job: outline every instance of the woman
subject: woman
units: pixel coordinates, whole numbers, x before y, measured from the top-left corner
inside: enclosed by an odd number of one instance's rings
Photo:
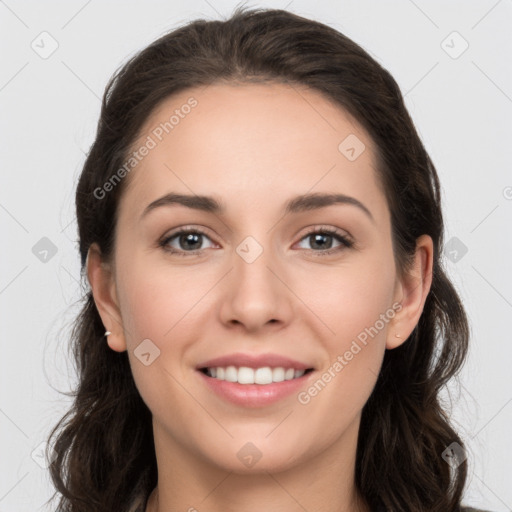
[[[463,444],[440,405],[438,392],[462,367],[468,346],[468,323],[461,301],[442,267],[443,225],[438,175],[415,130],[395,80],[359,46],[332,28],[282,10],[238,9],[227,22],[197,20],[160,38],[125,64],[107,86],[96,138],[85,163],[76,194],[82,268],[91,287],[73,333],[80,380],[73,406],[49,436],[56,452],[50,472],[61,497],[58,511],[161,511],[177,510],[242,511],[470,511],[460,505],[467,472]]]

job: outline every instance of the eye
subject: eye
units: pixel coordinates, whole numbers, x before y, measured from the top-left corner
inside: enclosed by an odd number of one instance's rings
[[[206,248],[210,248],[214,245],[209,236],[199,228],[190,228],[182,229],[164,237],[158,244],[166,251],[181,256],[196,255]],[[323,256],[338,252],[347,248],[351,248],[354,244],[349,238],[334,228],[315,226],[303,237],[299,243],[309,242],[312,247],[308,251],[319,256]],[[209,240],[211,244],[209,247],[204,247],[203,243],[205,239]],[[333,240],[339,244],[333,247]]]
[[[331,254],[353,246],[353,242],[346,236],[334,228],[322,227],[323,228],[314,227],[302,238],[300,243],[309,242],[312,248],[308,250],[319,254],[319,256]],[[333,248],[333,240],[337,241],[339,245]]]
[[[205,238],[211,241],[207,234],[198,228],[186,228],[188,229],[183,229],[163,238],[159,243],[160,246],[171,253],[183,256],[197,254],[202,250],[206,248],[202,246]]]

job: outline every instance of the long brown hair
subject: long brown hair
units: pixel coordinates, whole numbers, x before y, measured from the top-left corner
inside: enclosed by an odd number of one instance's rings
[[[123,166],[145,120],[164,99],[188,88],[220,82],[264,80],[309,86],[349,112],[368,131],[377,148],[378,173],[390,208],[395,262],[400,273],[407,272],[419,235],[430,234],[434,244],[433,280],[420,320],[408,340],[395,350],[387,350],[375,388],[363,409],[357,449],[356,483],[360,492],[372,508],[412,512],[458,512],[467,474],[466,461],[456,467],[447,463],[441,454],[454,442],[464,447],[441,405],[438,392],[459,372],[467,353],[469,329],[464,308],[442,265],[443,229],[439,178],[407,111],[399,87],[388,71],[352,40],[330,27],[283,10],[237,8],[226,21],[195,20],[165,35],[134,56],[116,72],[106,87],[95,141],[89,151],[76,191],[76,208],[83,281],[88,248],[95,241],[107,259],[112,256],[117,209],[126,179],[100,198],[96,192]],[[72,406],[47,438],[56,455],[49,472],[60,496],[58,512],[127,511],[132,490],[138,487],[147,496],[158,481],[150,412],[135,387],[126,352],[113,352],[104,340],[105,330],[89,290],[71,336],[79,379]]]

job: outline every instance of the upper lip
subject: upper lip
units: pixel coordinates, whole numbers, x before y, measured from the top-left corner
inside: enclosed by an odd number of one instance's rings
[[[270,353],[257,355],[244,353],[236,353],[222,356],[205,361],[196,366],[196,370],[215,367],[225,367],[230,366],[255,368],[270,367],[277,367],[292,368],[302,370],[312,369],[313,366],[301,362],[282,355]]]

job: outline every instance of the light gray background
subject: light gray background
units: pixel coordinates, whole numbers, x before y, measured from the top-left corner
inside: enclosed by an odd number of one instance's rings
[[[76,227],[74,220],[74,188],[87,151],[93,140],[103,90],[109,77],[122,62],[166,31],[197,17],[219,19],[232,13],[236,0],[138,1],[0,2],[0,34],[2,53],[0,76],[0,116],[1,158],[0,216],[2,235],[0,286],[1,330],[0,387],[0,512],[50,510],[41,506],[53,492],[46,469],[40,466],[40,444],[71,402],[56,390],[68,391],[76,381],[66,348],[70,324],[78,311],[76,303],[81,294]],[[511,235],[512,203],[511,149],[512,77],[510,62],[512,51],[512,4],[511,0],[453,1],[329,1],[277,0],[247,5],[284,8],[331,25],[359,43],[393,74],[405,95],[407,106],[441,177],[447,241],[456,236],[456,253],[446,253],[446,266],[464,301],[471,322],[472,344],[468,363],[461,377],[461,396],[454,385],[446,404],[454,403],[450,414],[469,446],[470,476],[465,502],[500,512],[512,510],[512,471],[510,429],[512,422],[512,348],[509,319],[512,313]],[[44,262],[31,250],[42,237],[48,237],[58,250]],[[41,52],[51,50],[51,40],[42,33],[46,30],[58,44],[57,50],[45,60],[31,48],[32,43]],[[465,40],[470,46],[459,56]]]

